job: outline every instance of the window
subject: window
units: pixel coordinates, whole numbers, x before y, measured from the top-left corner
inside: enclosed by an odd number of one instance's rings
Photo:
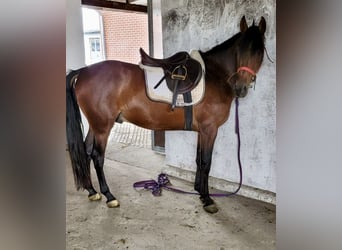
[[[100,52],[100,39],[98,38],[89,38],[90,45],[92,53],[93,52]]]

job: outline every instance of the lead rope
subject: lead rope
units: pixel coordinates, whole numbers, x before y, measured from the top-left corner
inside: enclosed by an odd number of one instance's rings
[[[142,188],[146,190],[151,190],[153,195],[156,196],[160,196],[161,194],[162,188],[164,188],[171,191],[179,193],[196,195],[200,195],[199,193],[195,192],[190,192],[184,191],[180,189],[172,187],[170,187],[171,184],[167,175],[163,173],[162,173],[158,175],[157,181],[153,180],[148,180],[136,182],[133,185],[134,188]],[[210,194],[210,196],[215,197],[226,197],[234,195],[239,191],[242,185],[242,167],[240,153],[240,148],[241,144],[240,139],[240,133],[239,124],[238,109],[239,103],[238,98],[235,98],[235,133],[237,134],[238,146],[237,154],[238,158],[239,172],[240,173],[239,186],[234,192],[226,194],[218,193]]]
[[[210,194],[210,196],[217,197],[226,197],[231,196],[237,194],[240,189],[242,185],[242,167],[240,154],[241,142],[240,137],[239,120],[238,109],[239,105],[239,101],[237,97],[235,99],[235,132],[237,136],[237,154],[239,169],[239,184],[237,188],[234,192],[226,194]]]

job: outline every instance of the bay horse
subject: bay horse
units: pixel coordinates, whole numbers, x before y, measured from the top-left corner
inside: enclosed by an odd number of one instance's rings
[[[156,130],[183,130],[185,121],[183,108],[176,108],[172,111],[169,104],[151,101],[146,94],[144,72],[138,65],[112,60],[108,60],[69,72],[66,77],[67,119],[67,141],[77,190],[86,189],[89,193],[89,200],[100,200],[101,196],[93,187],[90,174],[90,161],[93,160],[100,187],[100,191],[107,198],[107,207],[119,207],[119,202],[111,192],[106,182],[105,175],[103,170],[105,153],[108,137],[113,126],[116,121],[126,121],[147,129]],[[205,212],[216,213],[218,209],[215,203],[209,196],[208,183],[208,178],[211,165],[213,148],[218,129],[228,118],[233,99],[246,96],[249,89],[256,78],[256,74],[261,66],[264,57],[266,21],[262,16],[258,25],[252,24],[249,28],[244,15],[240,22],[240,31],[229,39],[206,52],[199,51],[205,64],[205,94],[201,102],[193,106],[193,119],[192,130],[198,132],[198,140],[196,161],[197,167],[194,188],[199,193]],[[84,141],[83,136],[80,108],[89,122],[89,130]]]

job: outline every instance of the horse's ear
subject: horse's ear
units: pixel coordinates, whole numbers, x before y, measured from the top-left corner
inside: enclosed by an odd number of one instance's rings
[[[266,22],[263,16],[262,16],[260,21],[259,24],[259,29],[262,34],[264,34],[266,30]]]
[[[241,19],[240,24],[240,30],[241,32],[245,32],[248,28],[248,26],[244,15]]]

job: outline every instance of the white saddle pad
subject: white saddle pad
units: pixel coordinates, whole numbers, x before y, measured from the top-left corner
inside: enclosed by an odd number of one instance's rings
[[[147,95],[151,100],[160,102],[164,102],[172,105],[172,98],[173,94],[168,88],[165,79],[155,90],[154,87],[160,80],[164,76],[164,72],[162,68],[156,67],[152,67],[144,65],[140,63],[139,66],[143,69],[145,73],[146,91]],[[194,105],[200,102],[204,96],[205,88],[205,65],[202,58],[197,50],[193,50],[190,54],[191,57],[196,60],[201,64],[202,68],[202,76],[198,84],[191,92],[192,98],[192,102],[190,103],[185,102],[182,94],[178,94],[176,102],[176,107],[182,107],[187,106]]]

